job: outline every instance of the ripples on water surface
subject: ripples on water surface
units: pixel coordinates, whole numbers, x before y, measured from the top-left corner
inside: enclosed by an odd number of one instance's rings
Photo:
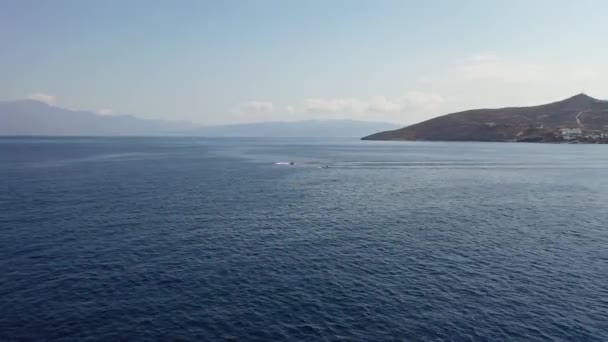
[[[350,141],[155,139],[0,139],[0,340],[34,339],[97,340],[187,339],[196,340],[343,340],[366,341],[403,340],[528,340],[608,341],[608,146],[469,143],[391,143]],[[294,160],[295,166],[274,164]]]

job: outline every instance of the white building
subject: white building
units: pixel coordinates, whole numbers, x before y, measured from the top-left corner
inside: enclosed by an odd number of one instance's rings
[[[561,127],[560,132],[562,135],[578,135],[582,134],[582,130],[579,128],[562,128]]]
[[[582,130],[579,128],[561,128],[559,131],[563,139],[567,140],[571,140],[576,137],[580,136],[582,134]]]

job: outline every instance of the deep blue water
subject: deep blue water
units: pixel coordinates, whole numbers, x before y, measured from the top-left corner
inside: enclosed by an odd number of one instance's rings
[[[489,143],[392,143],[349,141],[94,138],[32,139],[2,138],[0,142],[0,340],[252,340],[266,341],[305,340],[401,341],[406,340],[608,341],[608,146]],[[293,160],[296,166],[273,164]]]

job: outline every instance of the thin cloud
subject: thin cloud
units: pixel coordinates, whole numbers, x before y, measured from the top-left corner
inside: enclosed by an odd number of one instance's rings
[[[382,95],[374,96],[368,99],[346,98],[316,98],[306,100],[306,108],[308,111],[319,112],[360,113],[398,113],[406,111],[424,112],[435,109],[444,102],[443,97],[438,94],[414,91],[405,94],[399,97],[392,98]]]
[[[273,120],[277,113],[276,107],[273,102],[264,100],[254,100],[235,105],[229,112],[230,121],[235,122],[250,122],[260,120]]]
[[[467,59],[464,64],[458,68],[457,72],[464,79],[479,81],[498,81],[512,83],[520,83],[540,81],[547,77],[547,71],[544,66],[538,64],[528,63],[521,63],[514,61],[507,61],[493,55],[477,55]]]
[[[359,113],[367,111],[368,104],[364,101],[353,98],[312,98],[306,100],[305,106],[308,111],[317,112],[352,112]]]
[[[301,102],[277,105],[270,101],[251,101],[236,105],[229,112],[230,122],[279,121],[310,120],[310,119],[327,120],[351,119],[356,120],[396,122],[414,122],[429,115],[440,113],[445,101],[440,94],[418,91],[409,91],[400,96],[393,97],[378,95],[366,98],[348,97],[319,97],[306,99]]]
[[[244,109],[251,110],[259,112],[269,112],[274,110],[274,105],[272,102],[268,101],[250,101],[244,105]]]
[[[33,100],[37,101],[42,102],[48,105],[53,106],[57,104],[57,97],[49,94],[41,93],[34,93],[27,96],[27,99]]]
[[[400,100],[402,110],[409,108],[413,110],[418,110],[422,112],[426,112],[433,111],[437,110],[445,101],[444,97],[439,94],[425,92],[413,91],[405,94]]]
[[[393,101],[389,100],[386,96],[375,96],[371,98],[368,104],[368,110],[372,112],[398,112],[402,110],[402,104],[398,101]]]
[[[108,108],[98,109],[97,113],[101,115],[113,115],[114,113],[115,112],[111,109]]]

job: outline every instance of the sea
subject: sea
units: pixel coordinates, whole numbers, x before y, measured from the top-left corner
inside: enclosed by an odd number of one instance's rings
[[[378,142],[349,139],[89,138],[12,137],[0,139],[0,341],[499,341],[608,341],[608,145],[411,142]]]

